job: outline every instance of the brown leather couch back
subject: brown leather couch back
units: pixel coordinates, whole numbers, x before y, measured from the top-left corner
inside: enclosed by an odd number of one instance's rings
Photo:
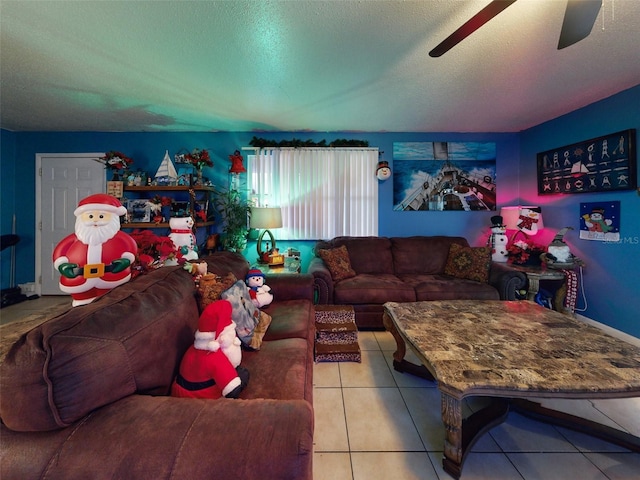
[[[354,271],[359,274],[363,273],[376,274],[393,272],[393,258],[391,250],[391,242],[389,238],[383,237],[357,237],[341,236],[328,241],[321,241],[316,244],[315,250],[316,252],[320,249],[330,249],[339,247],[345,245],[348,251],[351,265]]]
[[[456,243],[465,247],[470,246],[464,237],[436,236],[414,236],[412,237],[394,237],[390,239],[392,246],[391,250],[393,254],[394,270],[394,274],[420,274],[427,275],[442,274],[444,271],[451,243]]]
[[[199,317],[193,281],[189,273],[179,267],[164,267],[117,288],[90,304],[73,308],[68,312],[37,327],[21,338],[8,353],[0,372],[0,413],[5,426],[18,431],[46,431],[68,426],[98,408],[135,393],[167,395],[177,365],[185,350],[192,342]]]
[[[468,241],[463,237],[441,236],[385,237],[358,237],[342,236],[326,241],[318,241],[315,247],[316,254],[319,249],[331,249],[345,245],[348,251],[352,269],[359,274],[367,273],[372,274],[421,274],[430,275],[443,273],[447,260],[450,244],[455,243],[464,246],[469,246]]]

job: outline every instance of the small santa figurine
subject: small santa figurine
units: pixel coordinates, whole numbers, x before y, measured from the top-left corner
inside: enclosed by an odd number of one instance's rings
[[[76,218],[75,233],[69,235],[56,245],[52,257],[55,268],[62,274],[59,284],[62,291],[71,295],[73,307],[87,304],[114,288],[131,280],[130,266],[136,258],[137,246],[133,238],[120,230],[120,216],[127,214],[125,209],[116,197],[105,194],[93,194],[80,201],[74,212]]]
[[[236,337],[236,325],[232,319],[232,304],[226,300],[217,300],[206,307],[199,319],[198,328],[195,334],[194,344],[190,346],[182,358],[178,374],[172,385],[171,395],[176,397],[217,399],[222,397],[237,398],[248,382],[249,372],[240,365],[242,353],[240,340]]]
[[[250,269],[245,278],[245,282],[249,288],[249,293],[252,301],[257,308],[261,308],[272,303],[273,299],[273,295],[269,286],[264,284],[265,276],[261,270],[257,269]]]
[[[498,215],[491,217],[492,226],[491,227],[491,234],[488,240],[488,244],[491,248],[492,256],[492,260],[496,262],[506,262],[508,258],[507,251],[507,245],[508,239],[506,233],[506,225],[503,224],[503,217]]]

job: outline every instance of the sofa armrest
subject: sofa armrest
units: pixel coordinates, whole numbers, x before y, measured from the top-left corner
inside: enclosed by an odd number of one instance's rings
[[[268,270],[266,273],[265,284],[270,287],[275,301],[279,301],[305,299],[313,303],[314,295],[314,280],[312,275],[308,274],[287,274],[269,275]]]
[[[489,277],[489,283],[497,289],[501,300],[516,300],[516,291],[526,288],[527,279],[525,274],[511,268],[506,263],[492,262]]]
[[[110,479],[117,478],[148,478],[167,480],[174,478],[196,480],[215,478],[253,480],[272,479],[311,480],[312,473],[314,415],[311,404],[303,400],[231,400],[227,399],[207,400],[133,395],[95,411],[69,428],[45,432],[13,432],[1,424],[2,444],[2,478],[69,478],[71,471],[74,478]]]
[[[334,294],[334,286],[330,271],[328,269],[321,258],[315,256],[311,261],[307,272],[313,276],[315,289],[317,293],[317,304],[333,304]]]

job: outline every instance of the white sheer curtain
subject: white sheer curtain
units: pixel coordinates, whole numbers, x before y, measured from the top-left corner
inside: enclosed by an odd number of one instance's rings
[[[378,159],[378,148],[267,148],[256,151],[256,155],[248,157],[249,176],[248,181],[249,195],[258,206],[281,207],[284,227],[273,232],[278,239],[301,240],[329,239],[341,235],[359,236],[378,235],[378,187],[375,171]]]

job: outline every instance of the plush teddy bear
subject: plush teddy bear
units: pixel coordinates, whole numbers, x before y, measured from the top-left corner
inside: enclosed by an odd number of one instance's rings
[[[272,303],[273,299],[273,295],[270,287],[264,284],[265,276],[260,269],[250,269],[245,278],[245,281],[249,289],[250,296],[254,304],[258,308],[262,308]]]
[[[172,385],[171,395],[176,397],[191,398],[237,398],[249,381],[249,372],[240,365],[242,354],[240,341],[236,335],[236,325],[232,319],[232,307],[229,301],[219,300],[212,303],[205,309],[200,317],[194,343],[185,353],[181,361],[179,372]]]

